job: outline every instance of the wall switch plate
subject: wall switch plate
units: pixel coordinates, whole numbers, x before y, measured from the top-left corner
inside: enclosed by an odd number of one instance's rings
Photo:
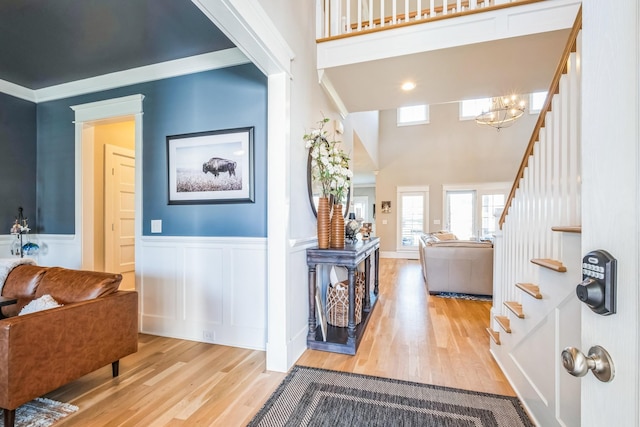
[[[151,233],[162,233],[162,220],[151,220]]]
[[[387,220],[382,220],[382,224],[385,225],[387,224]]]
[[[436,225],[440,225],[441,223],[442,222],[438,219],[437,219],[433,221],[433,224]]]

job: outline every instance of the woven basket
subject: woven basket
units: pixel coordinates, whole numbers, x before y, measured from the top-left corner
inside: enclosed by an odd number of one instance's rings
[[[348,280],[339,283],[335,286],[330,285],[327,289],[327,299],[326,303],[327,311],[327,323],[334,326],[341,327],[347,327],[349,319],[349,303]],[[355,324],[358,325],[362,319],[362,306],[365,289],[365,284],[364,273],[356,272],[355,281],[356,279],[355,308]]]

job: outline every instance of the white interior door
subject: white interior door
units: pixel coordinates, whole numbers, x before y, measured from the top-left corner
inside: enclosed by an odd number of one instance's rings
[[[135,289],[135,283],[135,156],[134,151],[107,144],[105,150],[105,271],[119,273],[124,276],[120,289]]]
[[[640,112],[640,8],[636,0],[621,0],[612,8],[611,3],[603,0],[583,0],[582,69],[582,248],[583,254],[595,249],[604,249],[617,259],[617,309],[615,314],[603,316],[594,313],[585,306],[582,310],[582,352],[587,353],[592,346],[599,345],[605,348],[612,357],[616,375],[610,383],[602,383],[589,373],[581,379],[582,411],[582,426],[640,426],[640,390],[639,386],[640,364],[639,346],[640,328],[639,310],[640,300],[640,247],[638,238],[640,231],[640,130],[637,123]]]

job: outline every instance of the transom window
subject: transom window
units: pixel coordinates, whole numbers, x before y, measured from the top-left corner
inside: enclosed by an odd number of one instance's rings
[[[416,105],[414,106],[401,107],[397,109],[397,126],[404,126],[424,124],[429,124],[429,105]]]
[[[547,95],[547,91],[542,91],[540,92],[535,92],[530,94],[530,98],[529,103],[530,106],[529,111],[532,114],[536,114],[540,112],[546,100]]]
[[[460,112],[459,116],[460,120],[470,120],[474,119],[483,112],[489,110],[491,107],[491,98],[482,98],[476,99],[464,100],[460,102]]]

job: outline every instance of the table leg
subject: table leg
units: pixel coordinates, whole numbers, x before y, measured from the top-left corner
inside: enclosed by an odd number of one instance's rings
[[[377,296],[379,292],[379,268],[380,270],[379,261],[379,249],[378,247],[375,251],[375,257],[374,255],[375,263],[375,277],[374,290],[374,294]]]
[[[308,298],[309,304],[309,316],[308,325],[309,329],[308,334],[308,340],[312,341],[316,341],[316,332],[317,328],[316,319],[316,306],[315,302],[316,284],[316,266],[314,265],[308,267],[308,280],[309,294]]]
[[[355,322],[355,277],[356,267],[348,267],[349,286],[348,290],[349,294],[348,327],[348,332],[347,345],[355,345],[356,335],[355,331],[356,327]]]
[[[364,276],[365,280],[364,303],[364,309],[368,312],[371,308],[370,293],[370,283],[371,275],[370,277],[371,267],[371,260],[369,255],[364,261]]]

